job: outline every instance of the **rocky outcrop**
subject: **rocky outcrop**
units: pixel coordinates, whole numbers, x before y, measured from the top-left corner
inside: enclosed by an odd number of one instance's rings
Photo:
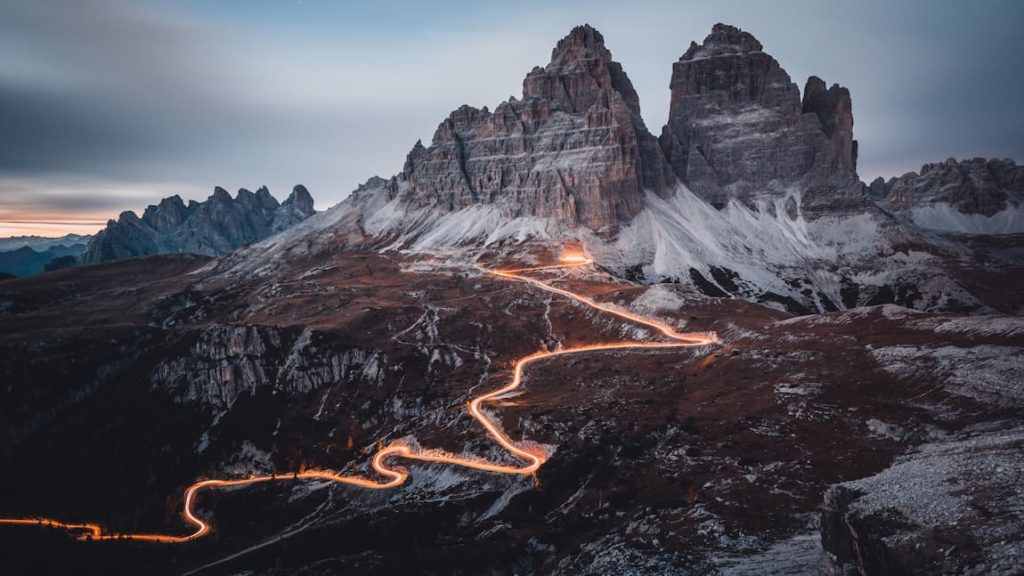
[[[302,394],[326,385],[348,382],[381,383],[387,358],[377,351],[358,349],[341,350],[323,349],[314,342],[314,334],[308,329],[300,332],[272,327],[224,325],[211,325],[197,335],[194,344],[182,355],[163,360],[151,373],[153,387],[171,393],[177,401],[197,404],[216,409],[229,409],[240,397],[266,391]]]
[[[276,211],[271,227],[272,233],[278,233],[304,220],[315,213],[314,200],[306,188],[301,185],[296,185],[289,196]]]
[[[1020,486],[1024,481],[1024,431],[1018,426],[999,431],[998,424],[988,424],[960,438],[927,444],[898,459],[892,467],[877,475],[832,487],[825,494],[821,520],[822,543],[830,562],[828,573],[837,575],[878,574],[979,574],[1018,575],[1024,566],[1024,522],[1021,518]]]
[[[924,165],[919,173],[911,172],[900,177],[891,179],[885,185],[885,202],[888,207],[912,206],[933,203],[947,203],[963,213],[991,216],[1007,208],[1009,204],[1018,205],[1024,202],[1024,167],[1008,159],[990,159],[978,158],[960,161],[950,158],[943,162]]]
[[[917,226],[940,231],[971,233],[1024,233],[1024,167],[1008,159],[989,159],[977,158],[959,161],[951,158],[943,162],[924,165],[919,173],[912,172],[885,182],[874,181],[871,186],[879,198],[879,204],[885,209],[913,221]]]
[[[828,89],[822,79],[813,76],[808,80],[801,103],[800,91],[786,72],[751,34],[731,26],[717,23],[702,45],[693,44],[673,66],[669,122],[662,131],[661,146],[675,175],[701,197],[721,209],[732,199],[753,205],[758,199],[780,197],[794,189],[802,190],[802,204],[810,216],[856,211],[866,205],[864,191],[856,176],[856,143],[853,139],[852,103],[847,89],[835,85]]]
[[[888,193],[888,187],[884,177],[876,177],[868,186],[869,195],[876,200],[881,200],[885,198]]]
[[[304,187],[297,185],[286,201],[280,204],[264,186],[254,193],[242,188],[234,199],[224,188],[217,187],[212,195],[204,202],[191,201],[187,204],[177,195],[163,199],[159,204],[149,206],[141,218],[131,211],[123,212],[117,221],[110,221],[105,229],[92,238],[82,258],[83,263],[94,263],[148,255],[170,253],[191,253],[213,256],[221,255],[281,231],[315,214],[312,198]]]
[[[478,204],[499,205],[510,216],[554,217],[572,226],[581,225],[596,230],[613,229],[643,209],[643,190],[665,191],[671,179],[655,140],[646,129],[640,116],[639,99],[630,81],[605,46],[601,34],[589,26],[579,26],[557,44],[547,67],[536,67],[524,78],[522,99],[511,98],[493,111],[463,106],[453,112],[436,130],[430,147],[418,142],[409,153],[402,173],[391,182],[390,196],[402,196],[409,204],[454,211]]]
[[[877,186],[885,208],[897,212],[930,205],[945,204],[962,214],[979,214],[983,216],[992,216],[1004,210],[1024,204],[1024,166],[1019,166],[1012,160],[987,160],[983,158],[968,160],[957,160],[950,158],[942,162],[924,165],[920,172],[909,172],[885,182],[871,182],[872,187]]]

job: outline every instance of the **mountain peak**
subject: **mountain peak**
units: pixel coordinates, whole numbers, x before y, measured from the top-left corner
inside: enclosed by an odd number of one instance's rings
[[[679,61],[688,61],[725,55],[744,54],[763,51],[763,46],[753,35],[734,26],[718,23],[713,26],[711,33],[705,39],[702,46],[692,42],[686,53],[681,57]]]
[[[280,207],[276,213],[271,227],[273,232],[279,232],[288,228],[306,219],[315,214],[314,201],[308,190],[300,184],[293,187],[292,192],[285,201],[281,203]]]
[[[624,100],[629,110],[639,118],[640,111],[638,94],[619,63],[612,60],[612,53],[605,47],[603,35],[594,28],[585,24],[572,29],[569,34],[560,40],[553,49],[550,63],[545,68],[535,67],[523,81],[523,99],[538,98],[549,101],[553,109],[577,113],[585,112],[601,98],[616,93]]]
[[[808,81],[803,101],[799,89],[785,70],[751,34],[731,25],[716,24],[700,46],[694,42],[673,66],[669,121],[661,136],[662,147],[674,172],[692,191],[716,207],[724,207],[731,199],[749,203],[758,198],[777,198],[785,196],[790,185],[803,187],[802,205],[808,217],[840,211],[863,211],[865,199],[856,175],[857,144],[853,139],[853,116],[849,90],[836,85],[829,88],[823,80],[813,75]]]
[[[602,57],[610,61],[610,54],[604,44],[604,39],[602,34],[588,24],[573,27],[570,33],[558,42],[552,52],[551,65],[560,65],[582,59]]]
[[[186,206],[183,200],[179,195],[176,194],[162,199],[157,205],[151,205],[146,209],[146,213],[157,210],[178,212],[182,212],[186,210]]]
[[[231,194],[224,188],[219,186],[215,186],[214,193],[207,199],[216,199],[224,201],[231,201],[232,199]]]
[[[314,212],[314,201],[311,195],[302,184],[294,186],[291,193],[281,205],[293,206],[310,215]]]
[[[612,230],[642,209],[644,191],[666,192],[671,176],[661,156],[656,139],[647,131],[640,114],[639,97],[630,80],[604,44],[604,37],[590,25],[576,26],[554,46],[550,63],[533,68],[523,80],[523,100],[510,99],[493,109],[460,106],[439,125],[429,146],[417,142],[406,158],[402,173],[388,187],[390,197],[401,195],[411,205],[454,211],[480,204],[496,206],[511,215],[555,218],[571,227],[581,224],[594,230]]]

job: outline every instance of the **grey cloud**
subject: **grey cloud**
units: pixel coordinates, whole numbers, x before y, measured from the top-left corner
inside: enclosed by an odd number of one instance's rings
[[[119,212],[124,210],[128,207],[144,204],[148,201],[148,195],[142,194],[104,194],[100,193],[84,194],[79,191],[57,192],[45,192],[40,190],[30,189],[19,192],[5,192],[3,202],[5,207],[44,213],[52,206],[59,206],[61,210],[76,213]]]
[[[201,51],[210,42],[208,29],[169,18],[158,19],[141,14],[132,5],[111,0],[86,0],[79,2],[3,3],[0,9],[0,36],[5,55],[0,61],[0,171],[9,174],[73,173],[106,177],[150,177],[167,175],[168,158],[186,162],[204,157],[217,143],[217,136],[254,113],[242,102],[222,97],[225,88],[209,82],[213,78],[228,79],[226,72],[213,54]]]
[[[27,173],[46,174],[56,172],[95,173],[109,170],[111,162],[130,162],[139,160],[151,153],[154,145],[165,143],[146,131],[154,128],[151,122],[134,122],[143,119],[127,117],[122,113],[117,113],[106,102],[90,102],[83,98],[76,100],[48,91],[0,85],[0,124],[4,127],[0,140],[0,171],[10,174]]]

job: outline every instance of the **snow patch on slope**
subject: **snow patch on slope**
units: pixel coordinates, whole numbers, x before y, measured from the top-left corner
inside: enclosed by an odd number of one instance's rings
[[[977,336],[991,336],[1024,337],[1024,317],[1003,317],[985,316],[981,317],[930,318],[909,324],[913,328],[923,330],[930,330],[942,334],[955,334]]]
[[[515,207],[506,203],[480,204],[454,211],[411,205],[402,193],[406,183],[399,183],[397,193],[381,181],[360,189],[352,197],[290,229],[213,264],[222,276],[263,275],[272,273],[288,261],[353,245],[471,262],[483,249],[516,246],[528,242],[556,247],[567,241],[582,243],[596,263],[624,277],[640,277],[651,283],[671,281],[717,286],[722,292],[783,307],[793,303],[815,311],[843,307],[843,291],[852,282],[869,289],[860,292],[856,304],[867,302],[878,289],[900,283],[922,287],[921,307],[934,308],[947,304],[970,305],[976,300],[936,267],[936,256],[920,251],[896,251],[892,246],[902,244],[900,234],[879,211],[806,220],[801,209],[801,192],[795,189],[780,198],[762,199],[750,205],[733,201],[720,211],[693,194],[681,183],[668,199],[649,192],[645,196],[646,208],[611,236],[582,227],[573,228],[554,218],[517,217]]]
[[[914,224],[922,228],[935,231],[965,234],[992,235],[1024,233],[1024,206],[1016,206],[1010,205],[1005,209],[991,216],[986,216],[982,214],[966,213],[961,212],[948,203],[937,203],[913,208],[910,212],[910,218]]]
[[[672,285],[666,284],[657,284],[648,288],[638,297],[632,301],[630,308],[642,314],[654,314],[665,311],[675,311],[680,309],[686,304],[686,300]]]
[[[553,241],[560,236],[560,227],[557,222],[551,219],[528,217],[511,218],[499,205],[477,205],[453,212],[447,212],[429,208],[410,209],[396,198],[365,218],[365,230],[369,235],[392,239],[385,249],[396,250],[405,249],[413,252],[448,247],[471,245],[485,247],[501,243],[520,244],[529,240]]]
[[[1024,355],[1024,349],[1018,347],[985,345],[970,347],[947,346],[935,348],[926,348],[905,345],[877,348],[870,352],[884,370],[895,376],[911,382],[933,382],[950,393],[968,397],[991,405],[1005,407],[1024,407],[1024,364],[1021,360]]]
[[[664,199],[650,192],[646,195],[647,208],[621,230],[615,243],[604,243],[590,235],[586,244],[598,262],[620,273],[640,263],[644,277],[654,281],[674,280],[689,281],[691,268],[711,282],[713,267],[725,268],[737,274],[741,289],[751,293],[767,291],[801,300],[806,298],[799,289],[786,283],[781,276],[788,275],[810,279],[834,302],[839,302],[840,277],[827,270],[823,263],[835,266],[891,255],[891,249],[883,237],[878,220],[873,214],[861,214],[843,218],[833,217],[807,221],[798,210],[795,219],[786,210],[787,201],[800,205],[800,194],[795,191],[772,201],[761,200],[752,207],[733,201],[720,211],[698,198],[682,185],[673,196]],[[870,278],[872,284],[882,285],[887,277]]]

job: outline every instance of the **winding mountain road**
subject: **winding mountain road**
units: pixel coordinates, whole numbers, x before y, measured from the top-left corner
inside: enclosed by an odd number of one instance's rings
[[[65,522],[48,518],[0,518],[0,525],[22,525],[61,529],[76,534],[81,540],[126,540],[168,543],[184,543],[201,538],[212,530],[210,522],[198,516],[194,510],[199,492],[208,489],[234,487],[294,479],[342,483],[368,489],[381,490],[398,487],[407,481],[409,474],[405,468],[390,466],[390,462],[398,459],[445,464],[501,474],[532,475],[545,463],[546,455],[537,449],[520,447],[506,435],[499,425],[482,410],[485,405],[494,404],[503,396],[520,387],[526,367],[542,359],[576,354],[625,349],[698,347],[718,344],[720,340],[712,333],[681,333],[666,323],[598,302],[591,298],[550,284],[532,277],[527,273],[588,266],[593,261],[581,255],[562,256],[560,264],[516,269],[491,269],[477,267],[482,272],[502,278],[526,283],[548,292],[568,298],[591,308],[652,329],[669,341],[643,342],[630,341],[590,344],[550,351],[542,350],[518,359],[514,366],[512,379],[505,386],[473,398],[468,404],[468,411],[495,441],[521,464],[517,465],[499,463],[451,454],[440,450],[415,448],[398,441],[381,449],[374,455],[371,466],[380,477],[347,476],[332,470],[307,470],[288,474],[257,476],[239,479],[207,479],[194,482],[184,492],[183,519],[195,529],[187,535],[107,532],[98,524]]]

